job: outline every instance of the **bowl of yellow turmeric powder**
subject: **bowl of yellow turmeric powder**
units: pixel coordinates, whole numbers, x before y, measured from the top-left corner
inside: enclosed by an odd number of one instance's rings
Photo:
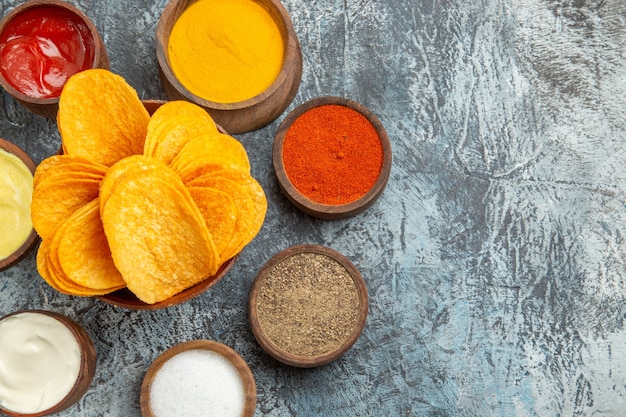
[[[299,42],[289,15],[279,0],[171,0],[165,8],[158,22],[156,37],[157,55],[163,88],[171,100],[187,100],[205,108],[217,123],[230,133],[242,133],[258,129],[273,121],[284,111],[294,98],[299,86],[302,74],[302,57]]]

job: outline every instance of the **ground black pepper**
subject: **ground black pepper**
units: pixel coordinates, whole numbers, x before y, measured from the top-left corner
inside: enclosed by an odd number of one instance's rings
[[[350,336],[357,324],[360,302],[356,285],[346,268],[330,256],[317,253],[299,253],[285,258],[269,271],[259,291],[257,302],[258,318],[259,324],[268,338],[278,347],[294,355],[313,356],[331,352]]]

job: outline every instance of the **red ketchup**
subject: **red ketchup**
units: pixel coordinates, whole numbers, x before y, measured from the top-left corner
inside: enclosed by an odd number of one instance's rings
[[[16,89],[26,95],[35,98],[47,98],[58,97],[67,79],[74,74],[91,67],[94,59],[94,40],[86,23],[76,14],[63,8],[50,6],[42,6],[28,9],[14,17],[5,27],[0,36],[0,71],[7,82]]]

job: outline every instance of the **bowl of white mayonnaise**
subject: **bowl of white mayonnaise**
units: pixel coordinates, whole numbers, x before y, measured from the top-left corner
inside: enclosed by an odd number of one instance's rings
[[[93,342],[85,330],[75,321],[59,313],[40,310],[22,310],[0,317],[0,412],[13,417],[37,417],[56,413],[69,407],[79,400],[89,388],[94,377],[96,366],[96,352]]]

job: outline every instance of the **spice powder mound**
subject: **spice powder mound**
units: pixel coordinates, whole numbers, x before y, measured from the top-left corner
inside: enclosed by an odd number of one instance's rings
[[[373,124],[363,115],[354,109],[341,105],[328,104],[313,108],[300,115],[287,130],[283,144],[282,154],[285,173],[294,187],[306,197],[318,203],[330,205],[342,205],[355,201],[367,194],[375,184],[382,170],[384,153],[380,138]]]
[[[351,335],[357,325],[360,302],[356,285],[345,267],[329,256],[315,253],[303,253],[293,255],[276,264],[270,271],[260,289],[257,301],[258,319],[262,330],[275,345],[292,354],[302,356],[315,356],[331,352],[339,346]]]

